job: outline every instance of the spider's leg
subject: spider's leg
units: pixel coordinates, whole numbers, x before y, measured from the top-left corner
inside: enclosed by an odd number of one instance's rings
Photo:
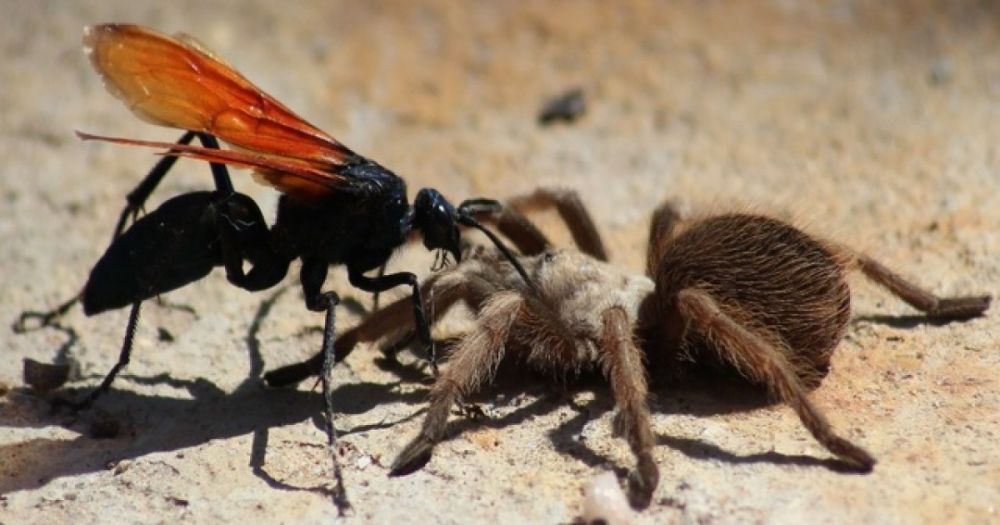
[[[507,200],[506,205],[498,210],[491,209],[475,213],[476,218],[484,222],[492,223],[505,236],[510,239],[523,255],[535,255],[550,247],[551,243],[532,222],[525,217],[525,213],[541,210],[555,209],[563,220],[580,251],[602,261],[608,261],[607,251],[591,216],[577,193],[573,190],[553,188],[540,188],[529,194],[514,197]]]
[[[939,297],[910,282],[867,255],[857,254],[857,262],[860,269],[868,278],[883,286],[915,308],[923,312],[930,318],[959,320],[972,318],[980,316],[989,306],[992,298],[988,295],[961,297]]]
[[[408,297],[404,297],[371,314],[355,327],[341,334],[335,342],[335,362],[339,362],[346,358],[360,342],[371,342],[376,341],[387,335],[403,331],[403,337],[413,333],[414,323],[412,300]],[[465,285],[461,277],[453,272],[434,275],[422,285],[430,324],[434,324],[455,302],[462,300],[475,307],[469,287]],[[309,359],[268,372],[263,376],[267,385],[273,387],[281,387],[295,384],[309,377],[319,375],[323,368],[324,353],[321,351]]]
[[[411,299],[402,298],[370,315],[355,327],[341,334],[334,343],[334,362],[340,362],[350,354],[359,342],[374,341],[396,330],[405,329],[412,330],[413,322]],[[263,379],[269,387],[282,387],[294,385],[310,377],[318,375],[322,372],[325,354],[321,351],[309,359],[273,370],[264,374]]]
[[[807,391],[793,364],[786,358],[787,354],[774,346],[773,339],[741,325],[721,309],[708,292],[695,288],[689,288],[679,292],[677,297],[679,313],[690,326],[704,336],[711,346],[727,361],[731,363],[750,379],[763,382],[777,398],[791,406],[814,438],[835,455],[864,472],[870,471],[876,460],[866,451],[843,438],[836,435],[827,420],[807,398]]]
[[[521,254],[530,256],[541,253],[551,246],[549,239],[526,217],[518,210],[505,206],[500,211],[490,215],[485,214],[477,217],[488,223],[493,223],[496,229],[513,243],[515,247]]]
[[[677,226],[681,220],[681,216],[672,203],[668,201],[661,204],[653,213],[651,221],[647,244],[647,274],[651,276],[656,275],[668,245],[672,239]]]
[[[603,329],[601,363],[605,375],[609,378],[614,396],[624,424],[625,436],[637,460],[637,468],[630,480],[630,496],[634,507],[646,508],[659,481],[659,472],[652,455],[654,441],[647,402],[647,385],[643,363],[642,353],[635,343],[627,313],[620,306],[603,311],[602,319]]]
[[[511,199],[508,206],[523,212],[534,209],[542,209],[554,207],[570,231],[575,243],[582,252],[602,261],[608,261],[607,250],[593,220],[578,194],[574,190],[553,188],[540,188],[528,195]]]
[[[397,457],[391,467],[390,475],[404,475],[419,469],[430,459],[433,448],[444,436],[450,408],[463,395],[469,393],[485,381],[491,380],[504,353],[509,331],[519,315],[524,300],[514,292],[503,292],[495,295],[485,302],[478,318],[477,327],[458,344],[449,360],[448,366],[439,376],[430,392],[430,404],[420,432]]]

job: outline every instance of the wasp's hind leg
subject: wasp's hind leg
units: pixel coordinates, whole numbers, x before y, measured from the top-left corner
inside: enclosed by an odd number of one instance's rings
[[[176,161],[176,157],[168,156],[161,160],[127,197],[128,202],[119,219],[109,248],[95,266],[82,292],[42,318],[42,326],[51,325],[77,301],[82,301],[86,315],[131,305],[131,310],[118,360],[96,389],[81,401],[73,402],[57,399],[53,404],[79,410],[87,408],[108,390],[119,372],[129,363],[142,302],[146,299],[177,288],[202,278],[214,267],[222,263],[219,239],[223,237],[216,207],[217,202],[233,199],[234,191],[227,169],[223,164],[212,163],[211,168],[216,188],[216,192],[193,192],[170,199],[146,217],[136,220],[147,199]],[[211,135],[188,132],[177,143],[187,145],[196,135],[206,147],[218,148],[219,144]],[[125,225],[130,217],[136,222],[126,230]]]
[[[58,405],[80,409],[88,407],[102,394],[108,390],[115,377],[129,362],[141,304],[146,299],[184,286],[205,277],[214,267],[225,265],[230,282],[244,289],[258,290],[270,287],[280,281],[287,271],[288,260],[278,257],[270,247],[269,233],[261,212],[251,198],[224,187],[214,192],[194,192],[174,197],[149,214],[140,219],[112,244],[95,266],[82,293],[83,310],[89,315],[130,305],[132,308],[118,361],[104,378],[100,386],[81,402],[58,401]],[[243,272],[243,259],[250,260],[254,267],[248,272]]]
[[[157,162],[137,186],[126,197],[126,204],[120,214],[112,235],[110,246],[121,237],[129,223],[135,223],[144,209],[147,200],[176,162],[178,157],[167,155]],[[47,327],[58,327],[58,320],[82,299],[83,290],[49,311],[23,311],[11,327],[15,333],[23,333]],[[234,192],[232,183],[224,165],[212,163],[211,168],[217,191],[229,193]],[[180,145],[187,145],[197,136],[204,146],[219,149],[218,141],[212,135],[188,131],[175,142]]]
[[[107,392],[117,375],[130,361],[130,356],[142,302],[136,302],[132,306],[118,361],[102,380],[101,384],[80,401],[71,401],[61,398],[53,399],[52,406],[54,410],[59,408],[66,407],[74,411],[79,411],[88,408],[102,395]]]

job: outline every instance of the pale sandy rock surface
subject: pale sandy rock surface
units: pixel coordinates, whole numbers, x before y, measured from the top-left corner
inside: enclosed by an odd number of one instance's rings
[[[320,315],[306,312],[292,272],[281,293],[249,294],[228,285],[221,271],[166,298],[198,309],[196,315],[151,304],[146,307],[132,364],[98,408],[77,418],[50,415],[47,403],[21,386],[22,358],[53,361],[68,335],[48,330],[17,336],[8,328],[21,310],[53,305],[76,291],[106,243],[125,195],[153,160],[148,151],[79,143],[73,129],[168,141],[177,134],[139,122],[106,93],[79,51],[82,26],[102,21],[127,21],[192,33],[268,91],[347,144],[398,171],[414,189],[431,184],[457,200],[473,195],[509,196],[540,184],[569,186],[581,191],[607,236],[616,263],[640,271],[648,213],[665,197],[693,212],[737,206],[767,210],[865,250],[940,294],[1000,292],[1000,10],[995,2],[636,2],[484,3],[463,9],[450,2],[78,2],[8,2],[0,18],[0,246],[1,381],[6,392],[0,405],[0,523],[320,523],[334,520],[317,394],[306,383],[295,391],[267,391],[260,386],[260,372],[305,357],[318,348]],[[662,483],[639,522],[980,523],[1000,521],[1000,356],[997,315],[940,326],[914,321],[910,307],[856,278],[855,320],[814,398],[841,432],[870,449],[880,461],[870,476],[838,473],[788,408],[754,402],[738,387],[662,389],[652,402]],[[386,466],[416,429],[426,389],[416,358],[389,366],[374,348],[362,348],[335,372],[347,485],[355,511],[347,522],[566,523],[581,515],[586,486],[605,469],[623,473],[633,461],[625,443],[611,436],[610,394],[602,387],[567,394],[538,381],[483,398],[487,423],[459,422],[462,433],[439,446],[428,467],[408,477],[388,479]],[[83,368],[70,393],[83,393],[114,363],[127,313],[86,318],[76,309],[63,320],[79,337],[67,352]],[[577,124],[542,129],[533,120],[541,101],[574,85],[585,88],[590,110]],[[156,197],[210,186],[206,168],[185,161]],[[123,425],[118,439],[92,440],[87,430],[104,417]],[[414,247],[393,262],[396,268],[429,268],[430,257]],[[273,211],[275,193],[237,176],[237,184]],[[331,286],[368,306],[370,298],[349,288],[339,269]],[[173,334],[173,342],[159,341],[159,328]]]

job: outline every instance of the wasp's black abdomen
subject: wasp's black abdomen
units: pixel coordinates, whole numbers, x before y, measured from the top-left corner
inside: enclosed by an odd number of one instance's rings
[[[215,214],[213,208],[214,192],[193,192],[167,200],[157,209],[139,220],[111,245],[92,270],[83,293],[82,300],[85,313],[91,315],[107,310],[118,308],[170,291],[202,278],[215,266],[223,264]]]

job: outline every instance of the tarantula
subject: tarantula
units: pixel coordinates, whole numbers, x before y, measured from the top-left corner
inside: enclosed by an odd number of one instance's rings
[[[680,228],[680,217],[668,203],[655,211],[649,234],[647,276],[633,275],[607,263],[603,243],[585,208],[573,192],[540,189],[531,195],[513,200],[492,221],[525,254],[519,259],[531,278],[528,284],[496,250],[480,249],[454,267],[430,277],[423,285],[434,323],[452,305],[462,300],[478,315],[475,327],[452,348],[446,367],[430,389],[430,405],[421,430],[392,463],[391,474],[406,474],[428,462],[433,448],[444,436],[450,407],[491,380],[501,360],[512,354],[539,368],[561,371],[598,367],[609,380],[625,436],[638,462],[630,478],[630,497],[635,507],[647,506],[660,477],[651,453],[654,442],[647,402],[647,369],[675,371],[708,361],[732,367],[748,380],[765,385],[777,399],[791,406],[817,441],[857,471],[869,472],[876,461],[867,451],[837,435],[806,395],[826,373],[831,354],[845,332],[850,315],[850,292],[844,277],[854,267],[931,318],[965,319],[981,315],[990,304],[990,296],[939,298],[900,277],[866,255],[808,235],[786,223],[765,216],[736,213],[709,217]],[[337,340],[337,360],[343,359],[359,341],[372,341],[413,322],[405,301],[400,301],[374,314]],[[558,209],[581,251],[552,249],[546,237],[520,213],[543,205]],[[321,355],[274,372],[265,378],[273,385],[288,384],[320,371]]]

